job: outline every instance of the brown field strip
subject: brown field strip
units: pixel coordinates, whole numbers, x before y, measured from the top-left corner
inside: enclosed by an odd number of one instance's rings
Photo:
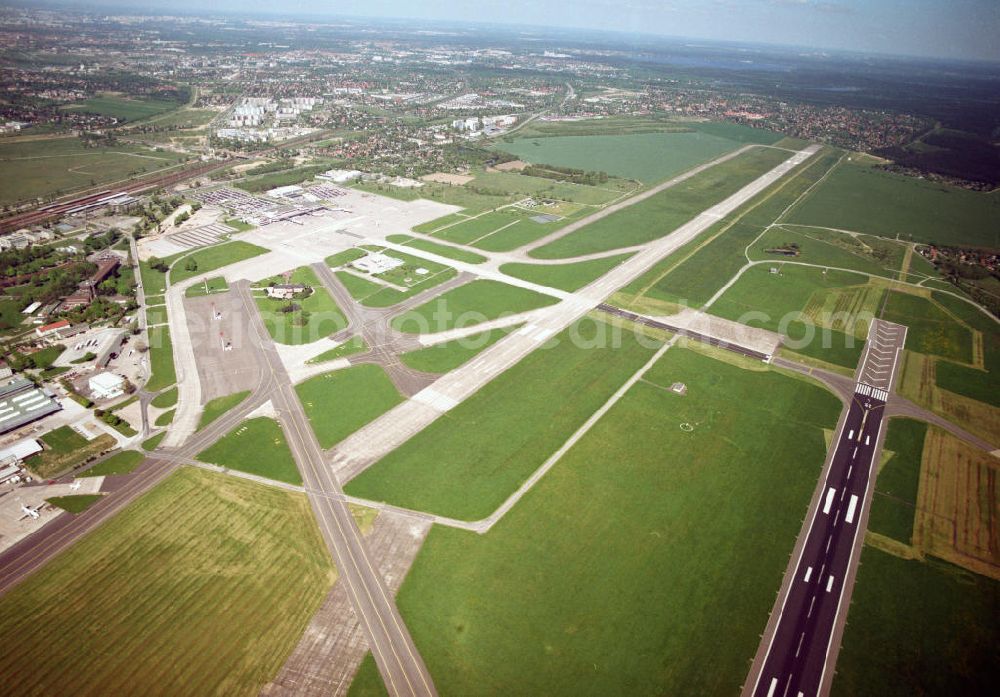
[[[931,426],[928,430],[923,453],[918,499],[914,523],[913,546],[923,554],[930,554],[980,574],[1000,580],[1000,530],[997,523],[1000,518],[1000,496],[996,486],[1000,460],[974,448],[941,429]]]
[[[0,660],[7,694],[47,694],[102,695],[126,694],[255,695],[280,669],[336,577],[305,496],[191,468],[184,467],[0,599],[0,635],[7,638]]]

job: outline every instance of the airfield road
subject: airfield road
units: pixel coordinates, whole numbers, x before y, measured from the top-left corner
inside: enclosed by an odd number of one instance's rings
[[[809,146],[733,194],[670,233],[652,242],[594,282],[559,302],[538,312],[533,320],[486,349],[469,362],[436,380],[433,384],[345,439],[330,453],[330,462],[340,483],[345,483],[467,398],[548,340],[602,303],[607,297],[639,276],[663,258],[698,236],[716,222],[741,206],[817,152],[820,146]]]
[[[887,361],[878,360],[879,354],[867,349],[855,375],[859,378],[836,432],[834,444],[812,500],[775,605],[743,691],[744,697],[812,697],[828,695],[852,592],[874,486],[875,464],[879,459],[884,438],[883,424],[886,404],[893,385],[906,334],[906,327],[874,319],[867,348],[882,347]],[[874,374],[880,376],[880,386],[869,385],[861,379]]]
[[[373,655],[391,695],[436,695],[432,680],[407,630],[381,575],[377,572],[346,503],[339,485],[324,462],[322,451],[286,371],[258,312],[246,281],[235,284],[234,291],[241,298],[264,363],[261,370],[269,375],[271,400],[301,474],[324,539],[331,552],[342,582],[346,584],[355,611],[363,626]]]

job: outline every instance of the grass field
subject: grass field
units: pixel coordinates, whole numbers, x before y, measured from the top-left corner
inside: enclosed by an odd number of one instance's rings
[[[319,442],[324,449],[328,449],[355,431],[404,400],[382,368],[376,365],[363,364],[317,376],[295,386],[296,391]]]
[[[154,451],[159,445],[166,435],[165,431],[153,436],[142,442],[141,447],[148,452]]]
[[[289,301],[269,298],[262,294],[255,295],[255,300],[269,334],[278,343],[289,345],[298,345],[310,343],[326,338],[347,326],[347,321],[337,304],[310,267],[301,267],[292,272],[290,283],[300,283],[312,288],[312,293],[306,297],[297,298],[290,302],[300,308],[289,313],[281,310],[289,306]],[[283,277],[274,277],[260,282],[257,287],[264,288],[271,282],[284,283]]]
[[[997,323],[966,303],[945,294],[937,292],[932,294],[932,298],[940,307],[972,330],[980,332],[982,336],[983,352],[983,369],[973,368],[946,361],[937,361],[935,374],[937,387],[980,401],[995,407],[1000,407],[1000,327]]]
[[[114,447],[116,441],[110,435],[102,434],[89,442],[68,426],[61,426],[41,436],[41,440],[47,448],[25,462],[27,467],[43,479],[54,477],[84,462],[88,459]]]
[[[177,382],[173,358],[170,332],[168,326],[159,326],[148,329],[149,341],[149,350],[147,354],[151,372],[150,377],[144,389],[153,392],[163,389]]]
[[[196,430],[200,430],[207,426],[225,413],[239,405],[251,393],[248,391],[242,391],[229,395],[216,398],[207,402],[204,406]]]
[[[909,419],[896,418],[889,422],[884,449],[893,453],[892,457],[883,465],[878,474],[868,527],[870,531],[885,535],[905,544],[911,541],[918,490],[923,449],[927,428],[925,423]]]
[[[910,697],[914,695],[989,695],[996,687],[996,648],[1000,640],[1000,625],[995,621],[1000,603],[1000,582],[977,575],[933,558],[922,561],[901,559],[867,545],[863,552],[831,695],[838,697],[870,694],[874,685],[884,697]]]
[[[621,347],[612,349],[615,336],[609,324],[586,318],[559,335],[553,348],[540,348],[438,420],[350,482],[345,490],[357,496],[473,521],[489,515],[500,504],[653,354],[655,347],[641,345],[632,333],[620,333]]]
[[[498,525],[485,535],[434,527],[398,595],[399,607],[441,694],[648,695],[735,694],[745,678],[826,452],[822,429],[833,427],[841,404],[822,389],[771,372],[742,370],[688,351],[672,348],[655,368],[654,384],[639,382]],[[660,387],[678,379],[688,383],[688,395],[682,398]],[[685,421],[696,426],[689,434],[677,427]]]
[[[130,450],[117,453],[84,472],[81,476],[107,476],[128,474],[138,467],[145,457],[144,453]]]
[[[530,176],[516,172],[495,171],[476,174],[473,185],[484,189],[502,191],[507,193],[538,198],[548,198],[590,205],[599,205],[608,203],[621,195],[624,190],[634,188],[634,184],[613,180],[597,186],[583,185],[541,177]]]
[[[433,299],[393,319],[392,326],[398,330],[409,333],[433,333],[457,327],[471,326],[509,314],[515,314],[547,306],[557,302],[556,298],[539,294],[533,291],[487,279],[479,279],[452,289]]]
[[[788,152],[770,149],[755,149],[709,169],[652,197],[623,209],[570,234],[532,251],[531,256],[542,259],[561,258],[610,250],[645,243],[665,236],[703,211],[726,198],[788,158]]]
[[[634,179],[650,184],[667,178],[738,147],[736,142],[727,138],[698,132],[694,133],[644,133],[624,135],[559,136],[551,137],[515,139],[513,143],[500,142],[497,147],[527,162],[600,171],[619,177]]]
[[[151,400],[151,406],[158,408],[168,408],[176,405],[178,397],[178,389],[175,387],[159,394]]]
[[[442,374],[450,371],[460,366],[485,349],[519,327],[496,329],[479,334],[419,349],[401,355],[402,362],[409,367],[419,371]]]
[[[165,427],[172,423],[176,412],[173,408],[157,416],[154,422],[154,426],[159,427]]]
[[[342,344],[334,348],[320,354],[306,361],[307,364],[318,364],[362,353],[369,350],[370,348],[361,336],[355,336]]]
[[[0,635],[18,637],[0,655],[0,668],[11,693],[95,695],[171,693],[179,684],[189,694],[255,695],[279,671],[333,582],[334,573],[305,496],[184,467],[0,599]]]
[[[185,292],[185,297],[198,297],[220,293],[228,291],[228,284],[224,277],[214,277],[203,280],[205,281],[188,287]]]
[[[815,318],[808,315],[805,310],[818,303],[824,306],[826,296],[864,281],[864,276],[843,272],[831,271],[824,274],[820,269],[783,265],[780,274],[771,274],[766,266],[757,266],[750,269],[711,306],[711,313],[724,318],[783,333],[788,338],[787,347],[796,352],[853,369],[860,358],[864,342],[856,333],[851,334],[817,325]]]
[[[147,307],[146,314],[147,322],[148,326],[152,326],[160,324],[165,324],[167,321],[167,315],[165,306],[158,306],[156,307]]]
[[[373,281],[358,274],[342,270],[334,272],[355,300],[368,307],[388,307],[394,305],[423,291],[445,282],[459,275],[455,269],[439,267],[444,269],[425,277],[424,280],[408,284],[407,290],[402,290]],[[428,262],[423,268],[431,268],[433,262]]]
[[[788,258],[766,251],[770,249],[786,247],[793,244],[798,246],[799,254],[793,260],[812,264],[857,270],[888,278],[898,277],[905,251],[904,244],[866,235],[855,236],[816,228],[790,226],[770,229],[750,250],[750,259],[755,260],[765,260],[777,263]],[[932,268],[931,275],[937,275]]]
[[[45,500],[50,504],[72,514],[80,513],[86,510],[92,505],[102,498],[103,494],[82,494],[80,495],[71,495],[46,498]]]
[[[972,361],[972,338],[970,332],[927,298],[892,291],[889,295],[881,318],[908,326],[906,348],[910,350],[967,363]]]
[[[85,147],[81,140],[74,138],[53,139],[0,144],[0,206],[29,199],[67,194],[74,190],[120,180],[177,164],[184,156],[168,151],[158,152],[152,149],[134,145],[118,144],[111,146]]]
[[[139,99],[110,95],[103,95],[79,101],[60,107],[61,111],[88,113],[117,118],[122,121],[135,121],[158,115],[176,109],[180,106],[177,102],[165,100],[149,99]]]
[[[186,255],[171,267],[170,274],[170,283],[178,283],[194,276],[218,269],[231,264],[269,252],[265,248],[242,241],[233,241],[219,245],[205,248]],[[196,268],[192,270],[187,269],[186,265],[191,259],[195,262]]]
[[[356,675],[349,688],[348,697],[389,697],[386,688],[372,654],[368,652],[363,660]]]
[[[471,264],[479,264],[487,261],[487,257],[466,250],[447,245],[435,243],[430,241],[405,235],[388,235],[388,241],[409,246],[417,249],[447,257],[455,260]]]
[[[275,420],[264,416],[246,420],[207,449],[197,455],[198,460],[280,481],[301,485],[302,479],[280,426]]]
[[[869,165],[846,161],[789,216],[792,222],[824,226],[941,245],[974,246],[1000,248],[1000,197],[993,194],[976,192],[896,174],[880,171]]]
[[[585,286],[599,278],[631,256],[629,253],[568,264],[529,264],[511,263],[500,266],[500,271],[515,277],[542,285],[572,292]]]
[[[454,218],[450,216],[414,228],[419,232],[423,232],[453,243],[475,246],[486,251],[510,251],[554,232],[568,224],[575,216],[571,215],[551,222],[536,222],[531,218],[547,213],[545,209],[535,210],[528,210],[518,207],[506,207],[499,210],[487,212],[472,218]],[[578,208],[577,214],[582,214],[591,210]]]

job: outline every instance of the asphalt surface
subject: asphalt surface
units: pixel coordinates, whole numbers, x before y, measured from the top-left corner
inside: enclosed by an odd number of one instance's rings
[[[811,697],[828,694],[852,591],[876,475],[875,465],[882,451],[885,406],[893,384],[906,333],[905,327],[875,319],[866,351],[856,373],[858,378],[878,376],[879,386],[858,381],[836,435],[830,457],[805,522],[777,602],[743,694],[758,697]]]
[[[265,365],[262,370],[270,375],[270,397],[303,479],[310,503],[339,573],[339,582],[345,583],[354,609],[361,622],[372,652],[389,693],[393,695],[436,695],[433,682],[381,576],[376,570],[343,496],[343,492],[324,462],[322,451],[275,347],[260,318],[246,281],[240,281],[232,290],[242,298]]]
[[[702,333],[685,328],[676,326],[622,309],[602,302],[596,309],[627,319],[635,323],[667,331],[687,338],[714,346],[751,358],[766,362],[770,360],[772,356],[738,344],[731,343]]]

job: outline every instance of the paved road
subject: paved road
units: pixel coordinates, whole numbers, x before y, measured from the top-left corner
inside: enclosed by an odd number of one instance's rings
[[[875,469],[883,445],[885,407],[897,372],[898,360],[906,337],[906,327],[874,319],[865,353],[856,373],[859,378],[877,376],[876,385],[858,381],[838,429],[832,451],[815,494],[776,603],[743,692],[746,697],[811,697],[828,694],[849,604],[874,487]]]
[[[343,492],[324,463],[323,454],[274,345],[258,313],[247,282],[241,280],[232,290],[241,296],[264,362],[263,371],[270,375],[272,382],[271,399],[303,479],[309,500],[342,582],[346,584],[355,611],[360,619],[374,657],[390,695],[436,695],[432,680],[382,578],[377,572],[343,497]]]

